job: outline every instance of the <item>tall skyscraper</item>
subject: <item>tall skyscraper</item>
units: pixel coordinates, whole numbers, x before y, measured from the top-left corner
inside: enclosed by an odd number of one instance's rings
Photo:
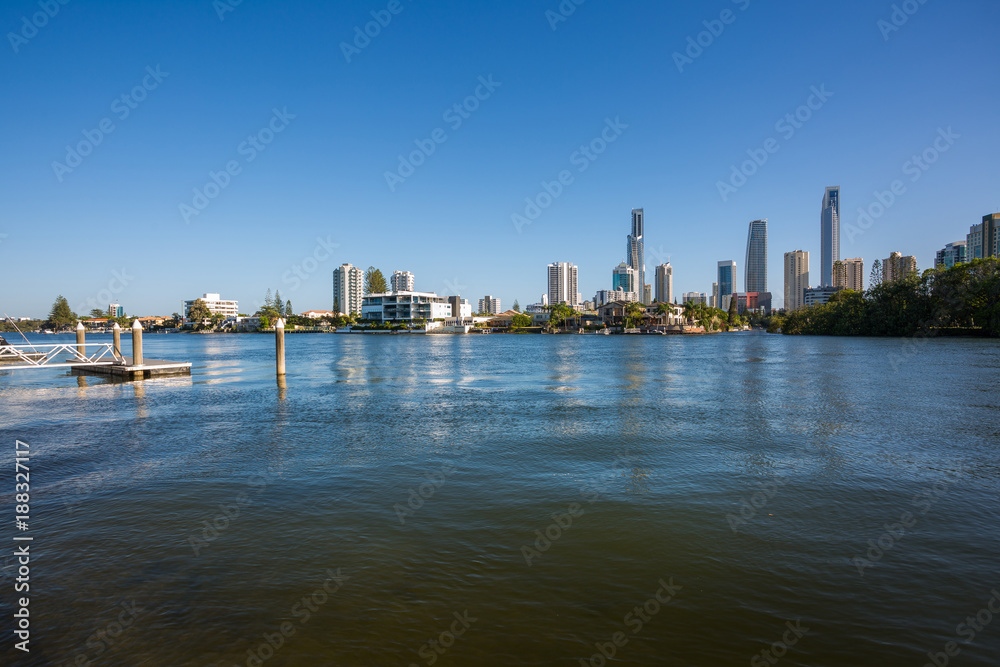
[[[737,292],[736,274],[737,268],[736,262],[731,260],[718,262],[718,282],[719,288],[720,304],[725,303],[726,307],[728,306],[728,297]]]
[[[415,278],[413,273],[406,271],[394,271],[394,272],[390,280],[391,284],[391,289],[394,291],[414,291]]]
[[[362,309],[363,287],[363,272],[359,267],[355,267],[347,262],[333,271],[333,312],[346,315],[350,315],[354,313],[361,313]]]
[[[833,277],[832,272],[834,262],[840,260],[840,186],[827,187],[823,200],[821,216],[821,286],[833,286]]]
[[[662,303],[673,303],[673,282],[672,267],[669,262],[655,268],[655,301]]]
[[[580,306],[580,295],[578,291],[578,267],[570,263],[553,263],[548,266],[547,274],[548,284],[548,298],[550,306],[564,303],[575,308]]]
[[[644,209],[632,209],[632,218],[631,234],[627,238],[627,265],[636,271],[636,292],[642,300],[642,292],[645,284],[644,259]]]
[[[784,308],[789,311],[796,310],[804,306],[805,290],[809,288],[809,253],[801,250],[784,253]]]
[[[967,239],[966,257],[968,261],[993,257],[1000,257],[1000,213],[983,216],[983,222],[971,227]]]
[[[944,249],[937,251],[935,259],[935,268],[951,268],[956,264],[967,262],[967,241],[958,241],[953,243],[949,243]]]
[[[708,306],[715,308],[719,308],[719,286],[717,282],[713,282],[712,287],[712,292],[710,296]]]
[[[883,283],[892,282],[904,278],[910,274],[918,271],[915,256],[902,256],[900,252],[892,252],[889,258],[884,259],[882,263]]]
[[[853,290],[859,292],[863,291],[864,271],[864,263],[862,258],[851,258],[849,259],[839,260],[834,263],[833,272],[834,287]]]
[[[637,272],[624,261],[613,270],[612,277],[612,290],[634,294],[634,301],[640,301],[640,296],[638,289],[638,283]]]
[[[745,280],[745,292],[767,293],[767,219],[750,222],[749,226],[746,255]]]

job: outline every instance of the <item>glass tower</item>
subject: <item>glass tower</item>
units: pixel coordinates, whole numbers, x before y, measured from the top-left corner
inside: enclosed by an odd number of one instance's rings
[[[737,266],[735,261],[729,260],[718,262],[718,280],[720,300],[720,305],[724,297],[731,297],[736,291],[736,272]]]
[[[833,264],[840,259],[840,186],[826,187],[822,206],[821,221],[821,286],[833,286]]]
[[[767,293],[767,219],[750,222],[749,228],[746,254],[745,277],[745,292]]]
[[[626,264],[635,271],[637,300],[641,300],[643,288],[645,284],[644,263],[644,214],[643,209],[632,209],[632,218],[631,234],[627,238]]]

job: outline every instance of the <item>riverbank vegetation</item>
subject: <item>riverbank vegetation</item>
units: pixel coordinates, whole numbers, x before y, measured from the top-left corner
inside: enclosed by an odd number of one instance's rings
[[[863,292],[847,290],[836,293],[828,303],[772,317],[769,323],[768,331],[797,335],[885,336],[948,335],[1000,336],[1000,259],[990,258],[957,265],[950,269],[929,269],[921,275],[914,273],[898,280],[876,284]]]

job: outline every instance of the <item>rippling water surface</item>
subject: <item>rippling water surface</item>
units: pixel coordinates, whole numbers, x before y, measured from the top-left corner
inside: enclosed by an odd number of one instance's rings
[[[1000,614],[979,613],[1000,587],[1000,342],[930,339],[913,351],[900,340],[805,338],[737,334],[703,337],[289,335],[287,387],[274,381],[272,337],[146,335],[146,356],[194,362],[192,376],[119,384],[55,371],[0,371],[0,434],[9,452],[0,494],[8,515],[14,514],[14,439],[31,444],[31,654],[15,652],[10,637],[15,566],[4,550],[1,664],[64,665],[603,665],[644,665],[810,665],[923,665],[954,640],[952,665],[1000,665]]]

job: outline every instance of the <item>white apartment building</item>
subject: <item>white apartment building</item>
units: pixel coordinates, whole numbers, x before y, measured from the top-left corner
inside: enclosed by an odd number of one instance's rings
[[[501,305],[501,299],[488,295],[479,300],[479,307],[477,312],[493,315],[498,314],[502,312]]]
[[[578,267],[570,263],[558,262],[547,266],[548,293],[548,303],[554,305],[564,303],[574,308],[579,307],[582,303],[581,295],[578,291]]]
[[[809,288],[809,252],[800,250],[784,253],[784,307],[788,312],[800,309],[805,306],[805,290]]]
[[[863,281],[864,263],[862,258],[851,258],[835,261],[833,269],[834,287],[841,287],[859,292],[863,291]]]
[[[449,298],[432,293],[405,291],[394,291],[389,293],[374,294],[363,297],[361,307],[362,319],[377,322],[386,322],[403,323],[415,320],[433,320],[453,317],[451,302]]]
[[[637,296],[635,292],[627,292],[623,290],[600,290],[595,294],[594,301],[594,309],[599,308],[609,303],[616,302],[634,302],[638,301]]]
[[[361,312],[363,293],[363,272],[359,267],[355,267],[347,262],[333,271],[333,311],[339,314],[348,315]]]
[[[390,280],[390,286],[392,291],[414,291],[415,278],[413,273],[406,271],[394,271],[394,272]]]
[[[237,317],[239,313],[238,308],[238,301],[234,300],[222,300],[220,293],[206,293],[199,299],[183,301],[183,312],[186,319],[191,309],[196,301],[200,300],[204,302],[208,309],[213,315],[217,314],[221,314],[228,318],[231,317]]]

